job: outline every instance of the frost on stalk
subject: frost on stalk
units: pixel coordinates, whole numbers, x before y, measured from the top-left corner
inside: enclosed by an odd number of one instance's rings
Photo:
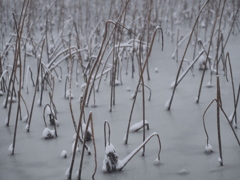
[[[54,138],[55,132],[55,130],[50,130],[50,129],[46,127],[43,131],[42,133],[42,137],[45,139],[47,139]]]
[[[72,145],[72,154],[74,152],[75,140]],[[80,152],[79,144],[77,144],[76,152]]]
[[[8,116],[5,120],[4,124],[5,124],[6,127],[8,123]]]
[[[40,99],[37,100],[37,105],[40,106]]]
[[[143,129],[143,126],[147,125],[147,129],[149,129],[149,124],[147,120],[145,120],[145,124],[142,123],[144,123],[143,120],[139,122],[134,124],[134,125],[131,126],[129,131],[131,132],[135,132],[141,129],[142,127]]]
[[[198,103],[199,99],[198,100],[198,95],[195,99],[195,102]]]
[[[90,141],[92,138],[92,133],[90,127],[88,127],[86,137],[86,141]],[[84,136],[85,135],[86,125],[85,123],[82,123],[82,128]]]
[[[65,150],[64,149],[61,153],[61,157],[63,158],[67,158],[67,151]]]
[[[123,140],[123,142],[126,142],[127,135],[125,133]]]
[[[206,87],[211,88],[213,86],[211,81],[209,81],[206,86]]]
[[[70,95],[70,89],[69,89],[65,92],[66,94],[65,93],[66,97],[64,98],[69,99],[69,98],[73,99],[73,94],[71,93]]]
[[[134,92],[131,96],[131,98],[132,100],[136,98],[136,94]]]
[[[8,149],[12,154],[13,151],[13,144],[11,144]]]
[[[28,131],[29,129],[29,124],[26,124],[25,129],[26,130]]]
[[[23,118],[23,122],[27,122],[28,120],[28,115],[27,115]]]
[[[175,84],[175,81],[173,81],[170,86],[170,88],[174,88]]]
[[[235,112],[231,113],[231,115],[227,118],[231,121],[232,121],[234,113]]]
[[[221,165],[223,162],[221,158],[219,156],[218,161]]]
[[[160,159],[158,158],[157,157],[154,161],[154,165],[160,165]]]
[[[84,91],[86,87],[87,84],[85,83],[84,82],[81,86],[81,90]]]
[[[65,171],[65,176],[68,177],[70,173],[70,168],[67,168],[66,173]]]
[[[213,149],[211,145],[209,144],[208,143],[205,147],[205,152],[208,153],[212,153],[213,151]]]
[[[111,172],[116,171],[116,170],[118,163],[118,156],[114,148],[114,147],[111,143],[107,143],[107,145],[105,149],[105,156],[103,162],[102,170],[105,172]]]
[[[170,104],[170,100],[167,100],[165,104],[165,108],[168,109]]]

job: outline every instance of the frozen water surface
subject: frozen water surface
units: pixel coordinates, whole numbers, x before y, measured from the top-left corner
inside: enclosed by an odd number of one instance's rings
[[[151,88],[152,94],[151,100],[147,101],[148,93],[146,89],[145,94],[146,99],[145,104],[146,110],[145,115],[150,129],[146,131],[146,137],[156,132],[160,135],[162,147],[160,163],[157,167],[154,162],[158,151],[158,146],[155,139],[149,141],[146,148],[144,157],[140,152],[120,171],[109,173],[102,172],[102,163],[105,155],[103,123],[107,119],[111,126],[111,142],[117,151],[118,159],[124,159],[137,147],[143,142],[142,129],[137,132],[130,132],[127,146],[122,140],[127,131],[127,126],[133,100],[129,98],[136,88],[138,80],[137,71],[132,79],[131,73],[125,74],[126,65],[123,61],[122,85],[116,86],[116,103],[109,113],[110,94],[111,90],[108,79],[106,81],[102,80],[99,91],[95,93],[97,106],[93,106],[93,96],[90,100],[89,106],[85,108],[86,118],[90,110],[93,114],[93,122],[97,153],[97,171],[94,179],[103,180],[127,180],[154,179],[170,180],[174,179],[195,180],[211,179],[216,180],[240,180],[240,148],[224,116],[220,113],[223,160],[219,157],[217,133],[216,104],[211,107],[206,114],[205,119],[209,137],[209,143],[213,148],[213,153],[206,153],[204,148],[207,142],[202,122],[203,113],[208,105],[216,96],[216,76],[213,74],[213,81],[209,85],[209,70],[207,71],[198,105],[195,101],[198,91],[202,72],[195,68],[193,77],[190,71],[177,87],[170,112],[164,107],[171,96],[172,90],[170,86],[176,79],[176,75],[179,64],[171,58],[176,46],[171,43],[170,37],[164,34],[164,51],[160,52],[161,42],[155,41],[149,63],[150,81],[144,76],[146,85]],[[17,104],[13,103],[9,127],[5,127],[5,120],[8,115],[8,109],[0,108],[0,179],[12,180],[16,179],[55,180],[66,179],[65,173],[67,173],[71,162],[74,129],[69,108],[69,99],[63,98],[64,82],[55,81],[55,89],[53,99],[57,109],[57,116],[59,124],[57,128],[58,137],[46,140],[41,137],[45,126],[43,119],[43,107],[38,106],[37,101],[41,94],[37,92],[31,125],[30,132],[25,131],[26,122],[19,120],[15,148],[15,154],[11,155],[12,145]],[[238,88],[240,72],[239,51],[239,36],[231,36],[226,49],[230,53],[235,85]],[[221,74],[220,79],[222,102],[225,111],[229,116],[233,111],[233,101],[231,83],[226,81],[225,77]],[[87,142],[91,150],[91,156],[85,152],[82,173],[82,179],[90,179],[94,170],[94,149],[92,141]],[[79,99],[82,95],[82,90],[86,85],[81,77],[79,80],[80,88],[73,82],[71,90],[75,97],[71,100],[74,115],[77,123],[80,114]],[[132,118],[132,125],[142,120],[142,92],[138,92],[137,98]],[[34,89],[29,82],[28,95],[25,88],[22,93],[29,107],[32,102]],[[76,155],[73,171],[72,179],[77,179],[75,174],[79,169],[82,146],[80,145],[79,151]],[[63,80],[67,74],[67,65],[64,60],[61,64],[63,68]],[[44,91],[43,104],[49,103],[48,91]],[[34,62],[30,56],[27,63],[33,68],[37,67]],[[180,58],[185,46],[181,46],[179,50]],[[5,101],[4,93],[0,98],[1,103]],[[235,129],[236,133],[240,138],[239,129]],[[191,59],[192,55],[187,55],[187,59]],[[67,158],[61,158],[68,152]],[[50,130],[55,128],[48,124]],[[72,82],[77,81],[74,75]],[[223,167],[218,164],[223,161]],[[187,68],[186,63],[183,68]],[[36,78],[36,69],[34,75]]]

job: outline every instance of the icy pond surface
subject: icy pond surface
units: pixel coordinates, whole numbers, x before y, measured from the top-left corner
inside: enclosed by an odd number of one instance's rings
[[[175,80],[178,64],[171,57],[174,47],[166,35],[164,51],[160,51],[160,42],[155,42],[149,65],[151,81],[144,80],[151,89],[152,93],[151,100],[147,100],[149,91],[145,90],[146,100],[146,118],[150,129],[146,131],[146,137],[155,131],[160,135],[162,145],[160,165],[154,165],[158,150],[157,138],[153,137],[146,146],[145,156],[141,156],[141,151],[119,172],[109,173],[102,172],[102,165],[104,157],[104,135],[103,126],[105,119],[111,124],[111,142],[114,146],[119,159],[123,159],[142,143],[142,130],[130,133],[128,144],[124,144],[123,140],[125,135],[132,104],[131,96],[135,90],[138,78],[131,78],[130,74],[123,73],[123,84],[116,87],[116,104],[109,113],[110,87],[108,80],[102,82],[99,90],[96,94],[96,107],[91,107],[93,100],[91,99],[89,105],[86,109],[86,114],[91,111],[93,115],[94,131],[97,150],[97,170],[95,178],[99,180],[154,179],[170,180],[174,179],[195,180],[209,179],[214,180],[240,180],[240,148],[225,117],[221,114],[221,129],[224,166],[220,166],[218,161],[219,155],[217,135],[216,108],[215,103],[206,114],[206,124],[210,139],[209,142],[213,148],[213,153],[205,154],[206,138],[202,121],[204,111],[209,103],[216,97],[216,77],[213,75],[213,88],[206,88],[209,77],[208,70],[203,87],[200,101],[197,105],[194,100],[197,95],[202,71],[194,69],[194,77],[190,71],[177,88],[171,110],[167,111],[164,107],[172,92],[170,85]],[[5,180],[21,179],[48,180],[66,179],[65,173],[71,161],[74,130],[69,109],[69,101],[64,98],[64,82],[56,82],[54,98],[58,113],[57,115],[59,124],[57,128],[58,137],[48,140],[42,139],[42,133],[45,127],[43,120],[43,108],[35,104],[31,128],[28,134],[25,129],[26,123],[19,121],[16,140],[15,155],[11,155],[8,150],[13,138],[16,108],[16,103],[14,103],[9,127],[4,126],[4,122],[7,116],[7,109],[1,108],[0,139],[0,179]],[[239,52],[239,39],[232,36],[226,50],[230,52],[235,82],[237,87],[240,75]],[[233,105],[231,84],[221,75],[221,91],[223,107],[229,116],[233,110]],[[92,151],[92,155],[84,155],[82,179],[90,179],[94,170],[94,154],[91,140],[88,144]],[[72,92],[73,96],[72,102],[73,110],[76,121],[79,117],[79,98],[83,91],[76,84],[73,76]],[[142,121],[142,107],[141,92],[139,92],[132,118],[132,124]],[[73,179],[77,179],[76,174],[79,167],[81,153],[77,153],[73,173]],[[29,93],[23,92],[25,98],[30,107],[34,90],[30,85]],[[48,93],[44,91],[43,104],[49,103]],[[67,151],[67,158],[62,158],[61,154],[63,150]],[[0,96],[1,104],[4,100],[4,96]],[[239,129],[236,129],[236,134],[240,137]],[[38,91],[36,99],[40,98]],[[52,130],[53,126],[47,124]],[[158,73],[154,69],[158,67]],[[65,61],[62,66],[66,66]],[[240,112],[238,107],[237,112]]]

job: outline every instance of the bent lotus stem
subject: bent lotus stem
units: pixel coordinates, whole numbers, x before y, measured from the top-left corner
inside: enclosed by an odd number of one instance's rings
[[[127,130],[125,142],[126,145],[128,142],[129,131],[132,117],[133,111],[135,104],[137,96],[137,93],[142,80],[143,74],[147,64],[152,50],[153,44],[156,34],[157,30],[159,29],[161,33],[162,37],[162,51],[163,49],[164,44],[163,33],[162,28],[158,26],[155,30],[152,38],[150,48],[148,52],[147,57],[142,67],[142,71],[141,69],[139,80],[135,91],[134,98],[130,114]]]
[[[110,125],[108,121],[106,120],[105,119],[104,126],[104,137],[105,149],[107,145],[106,135],[106,124],[108,127],[108,142],[109,144],[108,145],[110,145],[110,133],[111,135],[110,129]]]
[[[93,180],[96,173],[97,167],[97,158],[96,147],[94,135],[93,120],[92,116],[92,112],[90,112],[88,120],[86,126],[84,138],[83,142],[82,151],[81,157],[79,170],[78,173],[78,179],[80,180],[81,178],[82,169],[83,161],[84,154],[85,150],[85,146],[87,139],[86,140],[87,135],[87,131],[90,123],[91,123],[92,137],[94,149],[94,154],[95,166],[94,171],[92,175],[92,178]]]
[[[144,145],[148,143],[148,142],[152,137],[157,136],[159,145],[159,149],[157,157],[157,160],[160,161],[161,144],[161,142],[160,137],[158,133],[155,132],[153,133],[148,137],[147,137],[143,143],[134,150],[126,157],[122,160],[118,160],[122,163],[117,163],[119,164],[121,164],[117,166],[117,170],[121,171],[134,156],[141,150]]]
[[[205,133],[207,137],[207,146],[209,143],[209,136],[206,128],[205,119],[205,115],[209,108],[213,103],[214,102],[216,102],[218,107],[219,107],[222,112],[227,120],[231,128],[236,139],[239,146],[240,146],[240,141],[234,129],[230,120],[229,120],[227,115],[222,107],[221,103],[216,99],[213,99],[207,107],[205,111],[204,110],[203,119],[203,125]],[[222,163],[219,165],[223,165],[223,161],[219,162]],[[220,155],[221,160],[222,159],[222,155]],[[218,132],[219,134],[219,130],[218,128]]]
[[[231,121],[232,123],[234,118],[235,118],[235,123],[237,126],[237,117],[236,108],[237,108],[236,106],[237,102],[235,92],[235,90],[233,76],[231,62],[229,52],[227,52],[226,57],[226,62],[227,60],[229,64],[230,74],[232,87],[233,93],[234,107],[234,111]],[[226,79],[227,77],[227,68],[225,68],[226,72]]]

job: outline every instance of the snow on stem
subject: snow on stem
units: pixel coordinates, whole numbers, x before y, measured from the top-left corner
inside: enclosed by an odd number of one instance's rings
[[[142,71],[141,69],[139,80],[136,88],[134,97],[132,106],[131,110],[128,124],[127,129],[126,137],[125,140],[125,144],[129,143],[128,142],[129,129],[130,129],[131,120],[133,112],[133,111],[135,104],[137,96],[137,93],[142,80],[143,75],[145,68],[147,64],[152,50],[153,44],[156,34],[157,30],[159,29],[161,31],[162,39],[162,51],[163,49],[164,41],[163,36],[163,32],[161,28],[159,27],[157,27],[154,32],[151,42],[150,48],[148,52],[147,57],[142,67]]]
[[[175,83],[172,93],[171,97],[168,104],[167,110],[170,110],[171,108],[171,106],[175,92],[177,85],[178,79],[180,74],[181,68],[182,70],[182,65],[184,61],[182,60],[184,59],[187,52],[188,48],[190,44],[191,39],[194,32],[194,30],[196,26],[201,13],[209,1],[210,0],[207,0],[203,5],[200,10],[198,14],[192,29],[190,32],[189,38],[184,52],[182,59],[180,62],[180,63],[177,73],[175,81]]]
[[[87,139],[87,134],[89,126],[90,122],[91,124],[92,137],[94,149],[94,154],[95,166],[94,171],[92,175],[92,178],[93,180],[96,173],[97,167],[97,154],[95,140],[94,135],[93,120],[92,115],[92,111],[91,113],[90,111],[89,116],[85,129],[84,139],[82,149],[82,151],[80,163],[78,174],[78,179],[81,179],[82,167],[83,163],[83,159],[85,150],[85,146]]]
[[[36,95],[37,87],[39,80],[40,69],[41,65],[42,58],[43,48],[44,50],[43,46],[44,48],[45,38],[42,43],[42,49],[38,64],[38,69],[37,73],[36,84],[33,98],[32,103],[30,114],[28,122],[27,131],[28,132],[30,132],[30,128],[32,117],[33,109]]]
[[[107,164],[103,164],[103,171],[114,172],[112,171],[118,170],[116,171],[121,171],[134,156],[143,148],[143,146],[147,144],[147,143],[152,137],[157,136],[158,139],[159,149],[157,157],[157,159],[155,159],[155,164],[159,164],[160,160],[161,145],[161,141],[159,136],[160,135],[155,132],[150,135],[150,136],[146,138],[144,142],[142,143],[136,148],[127,156],[124,159],[120,160],[119,160],[113,145],[112,144],[108,144],[105,151],[105,158],[103,162],[104,163],[108,162],[109,164],[109,159],[111,162],[111,158],[109,153],[108,155],[107,153],[112,152],[114,152],[116,157],[114,159],[118,161],[114,164],[111,165],[115,165],[115,167],[110,168],[112,169],[107,169]]]

